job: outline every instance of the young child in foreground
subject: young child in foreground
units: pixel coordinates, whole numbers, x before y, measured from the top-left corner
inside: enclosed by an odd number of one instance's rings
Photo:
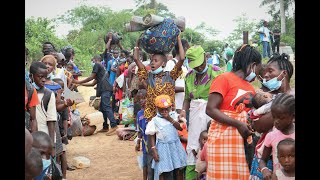
[[[274,172],[272,176],[272,180],[294,180],[295,178],[295,140],[290,138],[289,138],[282,140],[278,143],[277,148],[277,156],[282,167]]]
[[[180,141],[177,130],[182,130],[177,120],[177,116],[176,112],[171,110],[172,106],[171,98],[167,95],[160,95],[155,98],[154,103],[157,109],[157,114],[148,124],[145,132],[151,139],[151,147],[153,155],[152,167],[154,170],[154,180],[175,179],[173,176],[173,171],[177,169],[177,178],[181,178],[182,172],[178,170],[186,166],[186,161],[187,157],[186,152],[183,147]],[[174,117],[175,119],[171,118]]]
[[[199,140],[200,148],[197,154],[197,161],[195,166],[195,170],[197,173],[197,179],[201,180],[204,179],[205,179],[206,171],[206,161],[201,159],[201,155],[203,150],[204,150],[204,146],[207,141],[208,137],[208,132],[207,130],[200,132]]]
[[[295,100],[294,96],[283,93],[284,94],[278,94],[272,104],[271,109],[272,116],[274,120],[274,126],[275,126],[274,130],[266,135],[264,143],[264,147],[261,159],[259,163],[259,167],[264,179],[272,179],[272,174],[276,172],[282,168],[282,166],[279,161],[277,154],[277,146],[280,141],[284,139],[289,138],[295,139],[295,126],[293,121],[295,117]],[[266,163],[272,153],[273,160],[273,173],[266,165]]]

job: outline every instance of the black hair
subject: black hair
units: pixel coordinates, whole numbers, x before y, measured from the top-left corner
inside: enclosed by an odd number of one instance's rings
[[[277,152],[279,152],[279,147],[282,145],[291,145],[295,146],[295,140],[291,138],[287,138],[282,140],[278,143],[277,148]]]
[[[42,62],[36,61],[37,62],[33,62],[30,67],[30,73],[32,74],[36,74],[38,72],[39,68],[43,69],[47,69],[46,65]]]
[[[70,47],[68,47],[64,49],[63,50],[62,52],[67,60],[70,60],[72,54],[73,56],[74,54],[74,49]]]
[[[73,67],[75,65],[71,62],[69,62],[68,61],[67,66],[70,65]]]
[[[244,44],[238,48],[234,54],[234,56],[232,66],[232,71],[235,72],[239,70],[242,70],[246,76],[248,75],[247,72],[247,68],[249,65],[250,64],[254,62],[258,64],[261,64],[261,60],[262,58],[260,53],[253,47],[247,44]]]
[[[286,109],[287,107],[287,112],[291,114],[294,114],[295,112],[295,99],[293,95],[291,95],[284,93],[279,93],[275,98],[272,103],[271,108],[272,108],[278,105],[283,105]]]
[[[52,142],[50,136],[46,133],[42,131],[36,131],[32,133],[31,134],[33,138],[33,147],[40,148],[42,147],[40,147],[42,143],[46,143],[51,144]]]
[[[31,152],[27,155],[26,166],[26,172],[29,172],[30,175],[35,175],[33,174],[35,170],[39,171],[43,169],[42,157],[40,151],[36,148],[32,147],[31,150]]]
[[[187,40],[183,39],[181,39],[181,42],[184,49],[188,46],[189,46],[189,44]],[[179,46],[178,42],[176,42],[174,48],[176,55],[179,55]]]
[[[124,53],[127,57],[130,53],[130,52],[126,50],[121,50],[121,53]]]
[[[95,59],[101,62],[102,61],[102,57],[100,55],[96,55],[92,58]]]
[[[267,64],[269,64],[275,62],[276,62],[280,70],[286,70],[288,75],[289,80],[289,82],[293,74],[293,66],[291,62],[290,61],[290,57],[288,54],[284,53],[280,54],[282,55],[276,54],[275,54],[268,60]]]
[[[167,60],[167,56],[163,53],[154,53],[156,54],[153,54],[153,56],[156,55],[162,56],[161,57],[166,64]]]
[[[50,44],[53,48],[54,51],[56,51],[56,48],[55,47],[51,42],[47,41],[48,42],[44,42],[43,45],[48,44]]]
[[[206,130],[205,130],[201,132],[199,136],[199,140],[202,136],[203,137],[204,134],[209,132]]]
[[[138,93],[140,93],[144,96],[146,96],[147,91],[145,90],[147,89],[140,89],[139,88]]]
[[[260,93],[256,93],[253,97],[251,101],[252,105],[255,109],[257,109],[264,105],[265,103],[266,105],[266,103],[265,99],[264,99],[262,94]]]

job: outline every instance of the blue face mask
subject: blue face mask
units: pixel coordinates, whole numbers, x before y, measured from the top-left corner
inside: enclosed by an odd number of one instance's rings
[[[40,88],[39,85],[38,87],[34,81],[32,84],[35,88],[37,90],[41,89]]]
[[[150,72],[153,74],[158,74],[163,71],[163,69],[161,65],[159,68],[153,71]]]
[[[199,72],[194,69],[193,70],[198,74],[204,74],[208,69],[208,65],[206,65],[205,69],[202,70],[204,71]]]
[[[255,66],[254,68],[250,74],[244,79],[249,82],[250,82],[256,77],[255,70]]]
[[[279,89],[280,88],[282,84],[282,80],[284,79],[284,76],[279,82],[278,78],[282,73],[282,71],[279,75],[279,76],[273,78],[268,81],[265,80],[267,79],[263,79],[262,84],[264,86],[270,90],[270,91],[274,91]]]
[[[47,168],[51,163],[51,162],[50,158],[49,160],[46,159],[42,159],[43,166],[43,170]]]

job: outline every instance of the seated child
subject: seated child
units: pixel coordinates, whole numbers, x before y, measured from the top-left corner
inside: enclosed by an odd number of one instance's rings
[[[295,140],[290,138],[288,138],[283,140],[282,140],[278,143],[277,148],[277,155],[280,163],[282,167],[274,172],[272,176],[272,180],[294,180],[295,178]]]
[[[151,138],[151,147],[153,156],[152,167],[154,170],[154,180],[163,179],[171,179],[167,177],[170,176],[173,180],[173,171],[177,169],[177,176],[180,176],[179,169],[183,168],[187,165],[186,162],[187,157],[186,152],[183,147],[180,141],[177,130],[182,130],[179,123],[177,121],[177,115],[175,111],[171,111],[173,102],[172,104],[171,98],[167,95],[160,95],[155,98],[154,103],[157,109],[157,114],[148,124],[145,133],[150,136],[147,138]],[[174,117],[175,119],[171,118]]]
[[[39,150],[42,158],[42,162],[43,166],[42,171],[40,175],[34,178],[34,180],[42,180],[43,177],[47,175],[46,173],[48,169],[48,168],[51,164],[51,162],[50,157],[53,151],[53,145],[50,136],[44,132],[40,131],[37,131],[32,133],[33,139],[33,147]]]
[[[201,156],[203,149],[204,145],[207,141],[208,137],[208,133],[207,130],[200,132],[199,140],[200,148],[198,153],[197,154],[197,161],[195,166],[195,170],[197,173],[197,175],[198,179],[202,179],[204,178],[206,173],[205,174],[206,170],[206,161],[201,160],[200,156]]]
[[[33,180],[33,178],[41,174],[43,167],[41,155],[39,150],[35,148],[33,148],[32,146],[31,151],[26,157],[25,164],[25,180]]]

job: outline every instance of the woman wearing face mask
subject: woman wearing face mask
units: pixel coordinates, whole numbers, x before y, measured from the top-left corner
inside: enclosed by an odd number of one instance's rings
[[[198,140],[199,136],[202,131],[207,129],[207,123],[212,119],[205,114],[205,108],[207,104],[210,86],[213,79],[218,75],[222,73],[219,67],[209,64],[208,65],[205,56],[205,52],[201,46],[194,46],[189,48],[186,52],[186,56],[188,59],[188,64],[190,68],[192,68],[186,76],[185,81],[185,95],[183,104],[182,109],[179,116],[180,119],[186,118],[186,111],[190,110],[188,130],[188,138],[186,150],[187,154],[186,180],[191,180],[197,177],[197,172],[195,171],[196,157],[197,156],[194,152],[198,152],[200,145]]]
[[[294,95],[295,91],[290,86],[290,80],[293,74],[293,65],[289,60],[290,56],[284,53],[280,55],[274,55],[267,63],[266,68],[264,72],[264,77],[260,77],[261,82],[262,86],[260,90],[274,94],[283,93]],[[264,140],[266,136],[272,130],[274,123],[273,118],[270,112],[263,115],[258,119],[254,120],[252,123],[253,128],[259,133],[261,133],[261,137],[257,143],[255,150],[255,152],[252,163],[252,167],[250,173],[250,179],[263,179],[262,174],[258,169],[259,163],[259,158],[261,158],[264,146]],[[267,163],[267,167],[272,170],[272,157]]]
[[[235,51],[232,70],[231,72],[226,72],[216,77],[211,84],[209,92],[208,102],[206,108],[206,114],[212,118],[210,127],[208,133],[207,149],[208,153],[207,179],[223,180],[224,179],[249,179],[249,169],[246,159],[244,143],[246,141],[250,144],[252,131],[247,122],[247,113],[252,107],[250,99],[252,98],[255,93],[254,87],[249,83],[255,80],[256,75],[259,71],[261,67],[261,54],[250,45],[244,44]]]

